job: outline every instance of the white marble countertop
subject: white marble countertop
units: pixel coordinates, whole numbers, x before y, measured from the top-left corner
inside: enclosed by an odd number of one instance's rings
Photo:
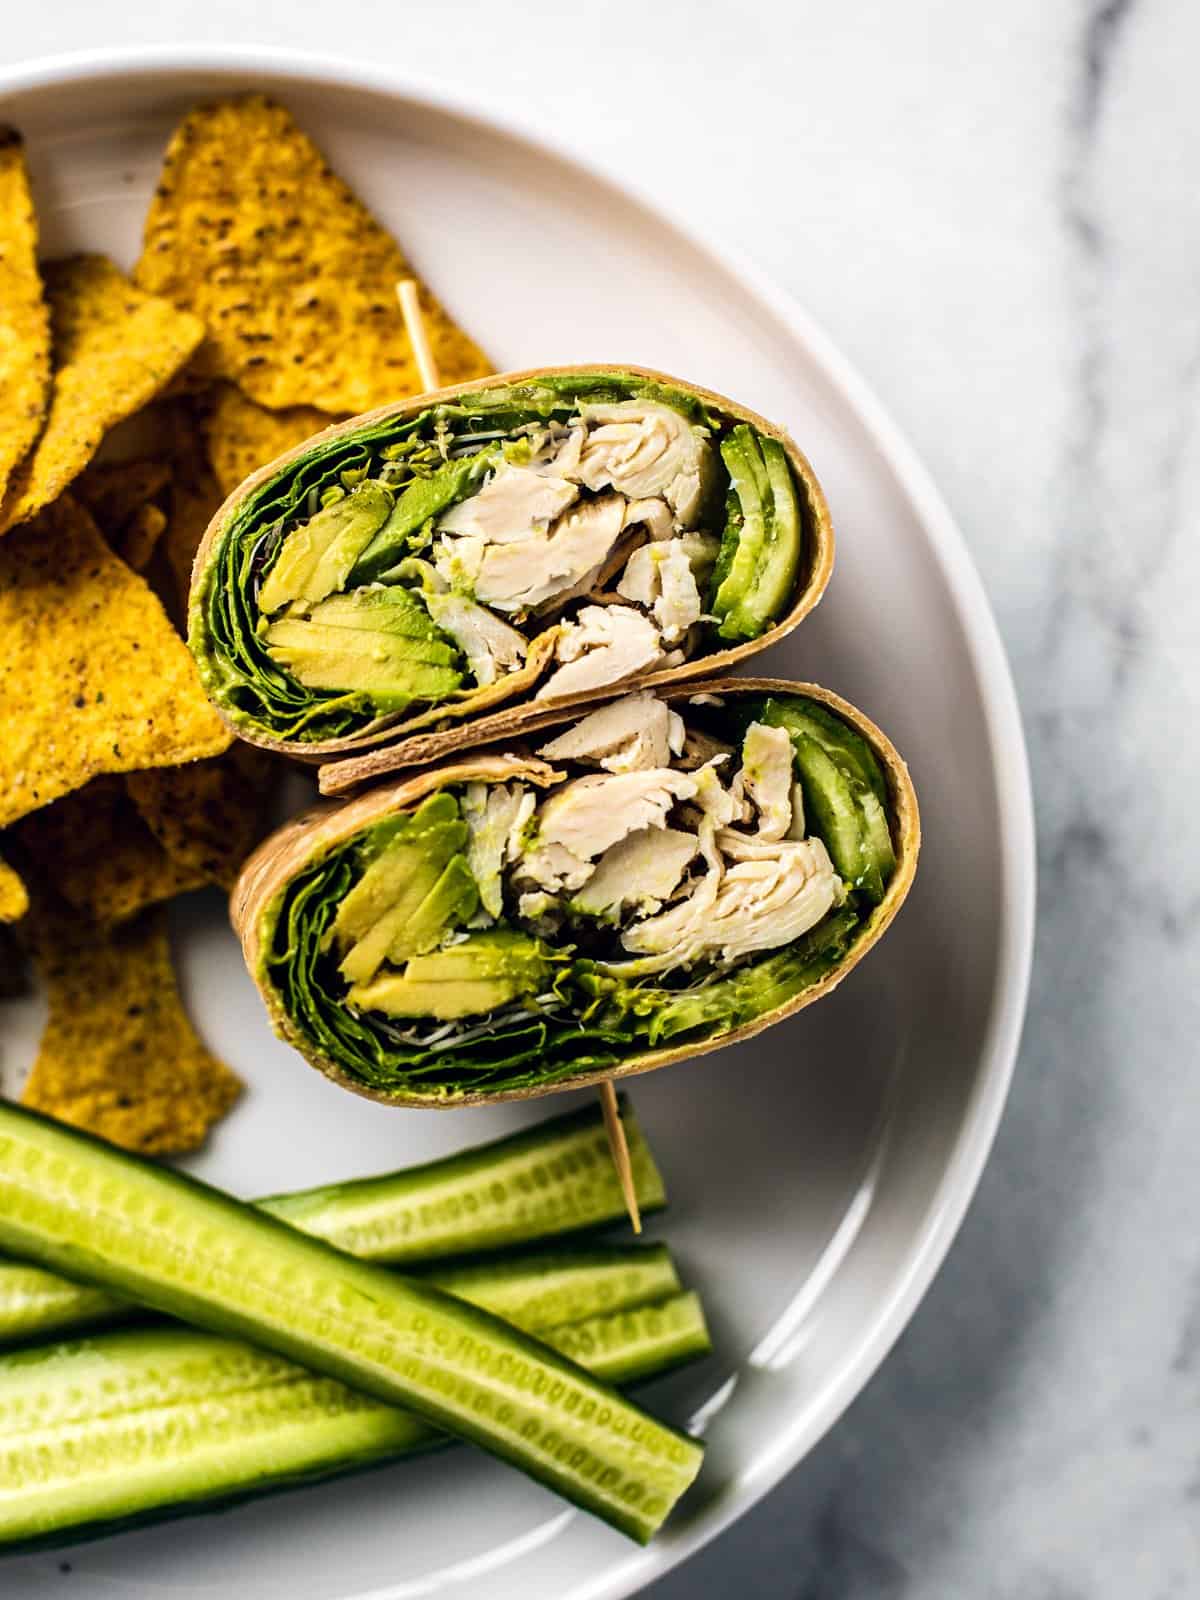
[[[1041,918],[1032,1007],[1012,1100],[977,1201],[937,1283],[882,1372],[818,1450],[733,1531],[651,1592],[655,1600],[742,1594],[776,1600],[1159,1600],[1200,1591],[1200,1163],[1196,1044],[1200,1031],[1200,539],[1200,99],[1195,86],[1200,10],[1183,0],[775,0],[750,7],[696,0],[612,0],[586,10],[540,0],[411,0],[406,4],[302,0],[127,0],[119,7],[46,0],[6,10],[4,58],[147,41],[264,42],[358,54],[488,93],[667,197],[704,229],[739,243],[815,313],[874,385],[931,466],[982,568],[1011,653],[1031,743],[1040,822]]]

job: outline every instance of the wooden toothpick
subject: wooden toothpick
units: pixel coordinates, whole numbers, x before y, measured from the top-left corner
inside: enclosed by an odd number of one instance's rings
[[[598,1087],[610,1152],[617,1172],[632,1227],[635,1234],[641,1234],[642,1223],[626,1135],[620,1116],[616,1092],[611,1081],[607,1079]]]
[[[423,315],[419,306],[417,282],[413,279],[404,279],[397,284],[397,293],[403,317],[424,390],[431,391],[440,387],[438,370],[430,345]]]
[[[610,1080],[600,1084],[599,1091],[605,1128],[611,1155],[618,1177],[634,1234],[641,1234],[642,1223],[626,1135],[620,1116],[616,1093]],[[397,283],[396,289],[405,325],[424,390],[431,391],[439,387],[438,369],[431,350],[423,314],[419,303],[417,282],[413,279],[406,279]]]

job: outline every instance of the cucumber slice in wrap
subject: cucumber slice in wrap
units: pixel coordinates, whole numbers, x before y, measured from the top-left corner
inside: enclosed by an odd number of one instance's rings
[[[832,568],[833,540],[823,495],[807,461],[786,434],[731,400],[660,373],[635,368],[585,367],[511,374],[412,399],[333,427],[288,459],[252,475],[219,512],[200,546],[189,605],[189,642],[209,697],[237,731],[255,743],[295,754],[338,756],[415,734],[505,716],[516,726],[538,714],[537,697],[569,657],[555,644],[559,624],[578,622],[594,645],[596,623],[580,620],[599,595],[621,608],[627,651],[647,627],[653,600],[620,596],[619,571],[633,550],[617,536],[578,561],[563,552],[584,534],[564,521],[617,494],[637,527],[692,540],[693,590],[686,620],[659,618],[662,646],[719,669],[786,622],[798,620],[819,601]],[[555,485],[545,515],[501,490],[486,517],[464,505],[490,495],[499,474],[531,464],[543,483]],[[585,674],[587,692],[654,669],[654,651],[643,642],[634,665]],[[508,590],[488,561],[504,545],[514,546],[528,581]],[[374,604],[381,586],[425,608],[429,628],[413,632],[401,609]],[[491,626],[507,641],[495,656],[479,642]],[[718,542],[717,579],[711,586],[707,573]],[[337,634],[326,620],[332,600],[339,616]],[[715,607],[704,606],[701,589],[717,594]],[[464,516],[474,532],[459,540]],[[610,583],[599,575],[615,559]]]
[[[617,697],[531,751],[460,753],[452,763],[373,787],[335,812],[295,823],[264,844],[235,899],[235,921],[248,965],[277,1031],[326,1076],[391,1105],[442,1105],[528,1097],[681,1060],[788,1015],[832,987],[886,928],[911,882],[919,836],[912,787],[899,756],[861,714],[817,686],[732,679]],[[470,909],[424,920],[412,906],[452,852],[478,880]],[[702,804],[723,819],[703,846]],[[546,714],[543,737],[579,713]],[[754,723],[762,724],[749,757],[744,742]],[[587,899],[599,883],[605,886],[600,910]],[[433,816],[445,841],[435,852]]]

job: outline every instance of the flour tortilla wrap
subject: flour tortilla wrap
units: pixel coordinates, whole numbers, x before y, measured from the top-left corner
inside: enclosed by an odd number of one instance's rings
[[[543,710],[591,704],[625,686],[677,682],[723,670],[779,641],[818,603],[833,568],[833,533],[823,493],[806,458],[783,430],[729,399],[647,368],[587,366],[515,372],[413,397],[329,428],[254,473],[220,506],[196,552],[189,609],[189,642],[213,704],[240,738],[307,761],[325,762],[403,743],[402,758],[482,725],[488,737],[514,733]]]
[[[780,746],[776,728],[789,727],[792,781],[803,793],[804,837],[798,844],[762,844],[771,808],[767,764],[755,769],[759,783],[736,831],[740,856],[799,849],[837,864],[841,885],[839,901],[799,938],[725,967],[701,960],[683,978],[667,969],[623,978],[619,962],[599,960],[579,979],[567,946],[580,950],[578,923],[538,937],[540,971],[527,981],[523,998],[494,1012],[486,1026],[468,1016],[458,1030],[497,1041],[536,990],[558,992],[578,1028],[523,1044],[510,1067],[462,1063],[444,1039],[447,1024],[431,1016],[408,1031],[436,1036],[425,1053],[403,1041],[389,1065],[386,1049],[355,1059],[355,1040],[372,1033],[339,991],[332,964],[345,948],[302,904],[319,907],[333,877],[381,824],[413,828],[420,808],[466,796],[525,790],[540,805],[534,824],[525,823],[525,840],[546,840],[548,823],[541,804],[580,776],[605,777],[593,763],[536,754],[548,736],[586,738],[586,725],[560,707],[555,723],[525,748],[496,753],[464,751],[453,760],[375,787],[342,805],[324,804],[282,828],[251,857],[233,894],[232,914],[246,960],[277,1032],[310,1063],[342,1086],[387,1105],[435,1107],[528,1098],[658,1069],[751,1037],[829,993],[883,936],[909,892],[921,843],[918,805],[906,765],[890,741],[866,716],[828,689],[776,679],[720,678],[628,696],[642,725],[676,707],[683,715],[688,739],[682,756],[669,758],[676,773],[714,755],[721,792],[731,792],[731,780],[719,774],[749,760],[747,742],[737,754],[737,730],[757,726],[756,762]],[[312,1028],[310,1002],[293,975],[306,943],[315,960],[324,960],[330,1007],[353,1041]],[[865,823],[857,866],[846,867],[845,812]],[[663,834],[680,835],[696,815],[694,798],[671,810]],[[433,961],[473,948],[479,934],[463,926]],[[510,868],[500,918],[525,930],[543,926],[513,917],[514,891]],[[408,963],[399,980],[375,977],[363,994],[377,993],[379,983],[403,990],[425,957]],[[883,846],[870,829],[869,817],[886,819]],[[711,866],[693,859],[692,876],[705,876]],[[494,955],[496,933],[484,927],[484,943]],[[350,876],[337,890],[344,905]],[[544,1020],[530,1012],[535,1033]]]

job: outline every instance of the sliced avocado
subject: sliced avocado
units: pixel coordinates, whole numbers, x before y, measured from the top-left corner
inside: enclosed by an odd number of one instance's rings
[[[467,825],[460,820],[457,802],[451,794],[441,791],[425,800],[414,813],[390,819],[381,831],[383,842],[354,886],[342,900],[332,927],[332,938],[343,948],[361,938],[396,902],[402,891],[406,890],[415,869],[427,863],[433,868],[429,882],[412,904],[413,908],[437,879],[447,862],[466,845]]]
[[[401,973],[386,973],[371,983],[357,985],[349,991],[348,1001],[360,1009],[405,1018],[429,1018],[446,1021],[472,1016],[483,1016],[510,1001],[517,994],[505,978],[458,980],[450,984],[432,980],[414,980]]]
[[[357,628],[342,624],[327,625],[304,617],[284,617],[269,625],[264,636],[269,646],[351,657],[359,655],[372,660],[414,661],[434,665],[450,665],[458,655],[454,646],[441,638],[390,633],[379,629]]]
[[[770,535],[769,522],[772,504],[770,483],[755,434],[747,425],[739,424],[721,444],[721,455],[730,476],[732,494],[737,503],[738,526],[736,543],[712,603],[713,613],[720,619],[718,631],[723,638],[748,638],[761,631],[753,617],[744,607],[753,587],[762,549]]]
[[[858,888],[866,870],[860,816],[852,787],[838,766],[820,744],[806,734],[793,735],[795,761],[804,793],[805,810],[810,829],[823,839],[838,875],[852,888]]]
[[[340,970],[347,982],[364,982],[375,974],[390,948],[436,887],[448,865],[466,845],[467,826],[458,819],[456,805],[448,820],[441,811],[431,813],[429,801],[397,831],[342,901],[330,932],[334,944],[343,955]]]
[[[476,978],[504,978],[519,982],[523,991],[532,992],[544,981],[549,971],[549,960],[539,941],[517,930],[500,928],[474,934],[467,939],[431,954],[410,961],[407,971],[414,979],[446,981]]]
[[[449,860],[441,874],[412,914],[397,930],[387,950],[388,961],[396,965],[435,949],[449,929],[468,920],[478,908],[479,900],[478,890],[465,855],[457,854]]]
[[[415,480],[405,487],[369,545],[362,549],[349,576],[354,583],[364,583],[377,578],[411,553],[408,547],[408,539],[431,518],[439,515],[475,491],[500,458],[499,448],[489,446],[474,455],[447,462],[428,477]]]
[[[415,638],[437,639],[439,631],[419,597],[407,588],[396,586],[359,588],[343,594],[334,594],[312,608],[310,621],[325,626],[351,628],[381,632]]]
[[[425,832],[461,821],[459,802],[451,792],[445,789],[439,789],[425,798],[414,812],[398,814],[386,817],[376,824],[364,846],[364,853],[372,860],[400,836],[414,831]]]
[[[355,561],[385,522],[392,508],[392,495],[383,485],[366,479],[342,499],[325,508],[286,536],[277,560],[258,591],[259,612],[269,616],[295,601],[317,602],[344,586]]]
[[[306,687],[367,694],[377,701],[404,704],[414,699],[441,698],[453,692],[463,681],[461,672],[453,667],[457,652],[440,640],[416,639],[373,631],[315,624],[302,618],[285,618],[267,628],[265,638],[271,656]]]
[[[413,958],[402,973],[385,972],[371,983],[358,984],[350,990],[348,1000],[357,1007],[400,1017],[431,1017],[442,1020],[482,1015],[523,995],[537,993],[549,973],[550,963],[539,942],[513,930],[496,930],[474,935],[447,948]]]
[[[347,652],[335,658],[323,651],[311,652],[290,649],[272,652],[279,663],[302,684],[309,688],[364,695],[381,708],[401,709],[416,700],[442,700],[454,693],[463,684],[462,674],[447,667],[411,661],[397,661],[390,655],[375,661]]]

